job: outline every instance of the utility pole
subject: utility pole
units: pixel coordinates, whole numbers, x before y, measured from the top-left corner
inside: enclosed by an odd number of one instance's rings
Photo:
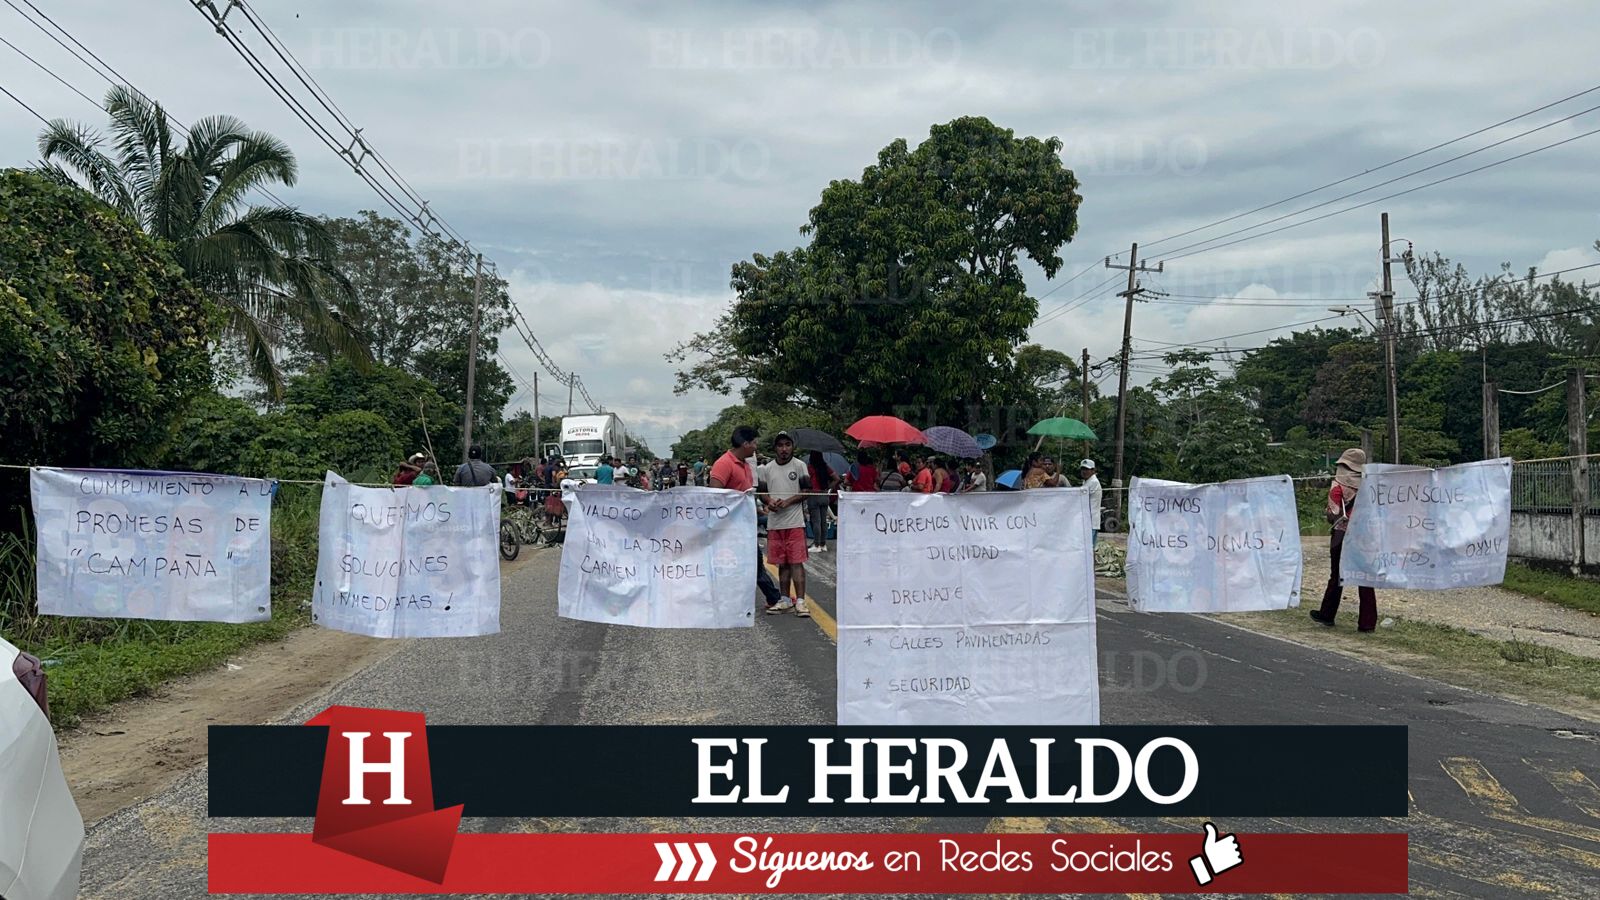
[[[1580,574],[1586,559],[1586,535],[1585,520],[1589,505],[1589,480],[1587,435],[1588,431],[1587,390],[1584,372],[1580,367],[1569,372],[1567,384],[1568,453],[1571,457],[1571,527],[1573,554],[1570,570],[1573,575]]]
[[[463,434],[463,450],[462,463],[467,462],[469,449],[472,442],[473,402],[475,390],[475,370],[479,336],[482,263],[481,253],[476,256],[476,267],[474,284],[472,321],[469,339],[469,349]]]
[[[1082,349],[1080,374],[1081,392],[1081,420],[1087,425],[1089,414],[1090,393],[1089,388],[1089,352],[1087,347]],[[1089,442],[1085,439],[1084,444],[1085,458],[1088,457]]]
[[[1135,298],[1143,291],[1137,287],[1137,273],[1142,272],[1161,272],[1164,268],[1164,261],[1155,270],[1138,264],[1138,244],[1133,242],[1130,251],[1130,263],[1125,266],[1112,264],[1108,256],[1104,262],[1107,269],[1126,269],[1128,273],[1127,290],[1118,294],[1126,298],[1125,320],[1121,354],[1121,367],[1118,396],[1118,414],[1115,443],[1115,460],[1112,487],[1119,488],[1123,486],[1125,435],[1127,412],[1126,404],[1131,346],[1131,322]]]
[[[541,460],[543,456],[543,450],[541,441],[538,384],[538,374],[537,370],[533,373],[534,403],[534,411],[533,415],[534,425],[534,451]]]
[[[568,378],[569,394],[567,413],[568,417],[572,415],[573,399],[573,391],[576,380],[576,375],[569,374]]]
[[[1399,425],[1398,418],[1396,341],[1398,331],[1394,316],[1391,268],[1389,218],[1385,211],[1381,216],[1382,244],[1381,248],[1382,270],[1382,290],[1379,296],[1385,321],[1386,365],[1388,407],[1388,441],[1392,464],[1400,463]]]

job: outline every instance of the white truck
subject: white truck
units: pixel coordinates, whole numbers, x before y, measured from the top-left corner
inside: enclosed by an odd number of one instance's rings
[[[615,413],[562,417],[560,442],[562,455],[571,473],[581,469],[590,472],[597,467],[602,455],[624,460],[629,452],[624,424]]]

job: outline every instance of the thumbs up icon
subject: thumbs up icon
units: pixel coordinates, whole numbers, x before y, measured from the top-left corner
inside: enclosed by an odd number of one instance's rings
[[[1202,855],[1191,858],[1190,865],[1199,885],[1204,886],[1210,883],[1216,875],[1242,864],[1242,856],[1235,836],[1231,834],[1221,837],[1213,823],[1207,821],[1204,825],[1205,835]]]

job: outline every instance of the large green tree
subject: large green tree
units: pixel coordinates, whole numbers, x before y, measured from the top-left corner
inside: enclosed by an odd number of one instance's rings
[[[679,346],[668,358],[683,365],[676,385],[680,392],[701,386],[725,393],[744,384],[787,389],[786,402],[844,419],[897,407],[924,411],[922,425],[964,416],[967,406],[997,402],[994,387],[1010,378],[1017,352],[1037,314],[1037,301],[1027,293],[1020,265],[1027,258],[1052,278],[1063,264],[1058,252],[1076,233],[1079,182],[1060,162],[1060,140],[1019,137],[983,118],[970,117],[931,127],[929,138],[913,149],[901,138],[886,146],[858,180],[837,180],[828,185],[801,232],[811,238],[807,246],[770,255],[756,254],[731,269],[736,301],[710,330]]]
[[[332,262],[347,279],[355,298],[360,322],[376,362],[415,371],[421,356],[446,350],[464,354],[471,330],[476,272],[464,263],[461,246],[430,233],[414,234],[404,223],[364,209],[357,217],[323,220],[333,247]],[[484,269],[478,306],[480,366],[495,355],[499,335],[511,325],[509,283],[490,269]]]
[[[0,461],[51,465],[135,467],[157,462],[170,438],[174,422],[196,397],[210,390],[212,375],[208,344],[222,323],[218,311],[205,295],[189,283],[167,247],[78,189],[59,186],[37,175],[11,170],[0,173],[0,385]],[[19,492],[11,489],[2,499],[15,503]]]
[[[42,172],[63,183],[84,187],[153,236],[170,243],[177,262],[191,283],[218,299],[227,316],[228,333],[239,341],[252,372],[274,398],[282,393],[282,374],[272,353],[290,324],[302,332],[319,354],[365,362],[368,358],[364,339],[352,320],[350,287],[330,263],[331,243],[320,221],[292,207],[247,205],[246,196],[252,188],[296,183],[297,163],[288,146],[269,133],[252,130],[231,115],[209,116],[196,121],[180,147],[163,106],[124,86],[109,90],[104,104],[110,116],[109,140],[89,126],[60,119],[50,121],[39,137]]]

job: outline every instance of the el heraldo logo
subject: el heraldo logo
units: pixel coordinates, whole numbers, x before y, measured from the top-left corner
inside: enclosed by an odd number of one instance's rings
[[[420,713],[333,706],[305,723],[329,729],[312,838],[313,843],[437,883],[443,882],[464,806],[435,810],[424,716]]]

